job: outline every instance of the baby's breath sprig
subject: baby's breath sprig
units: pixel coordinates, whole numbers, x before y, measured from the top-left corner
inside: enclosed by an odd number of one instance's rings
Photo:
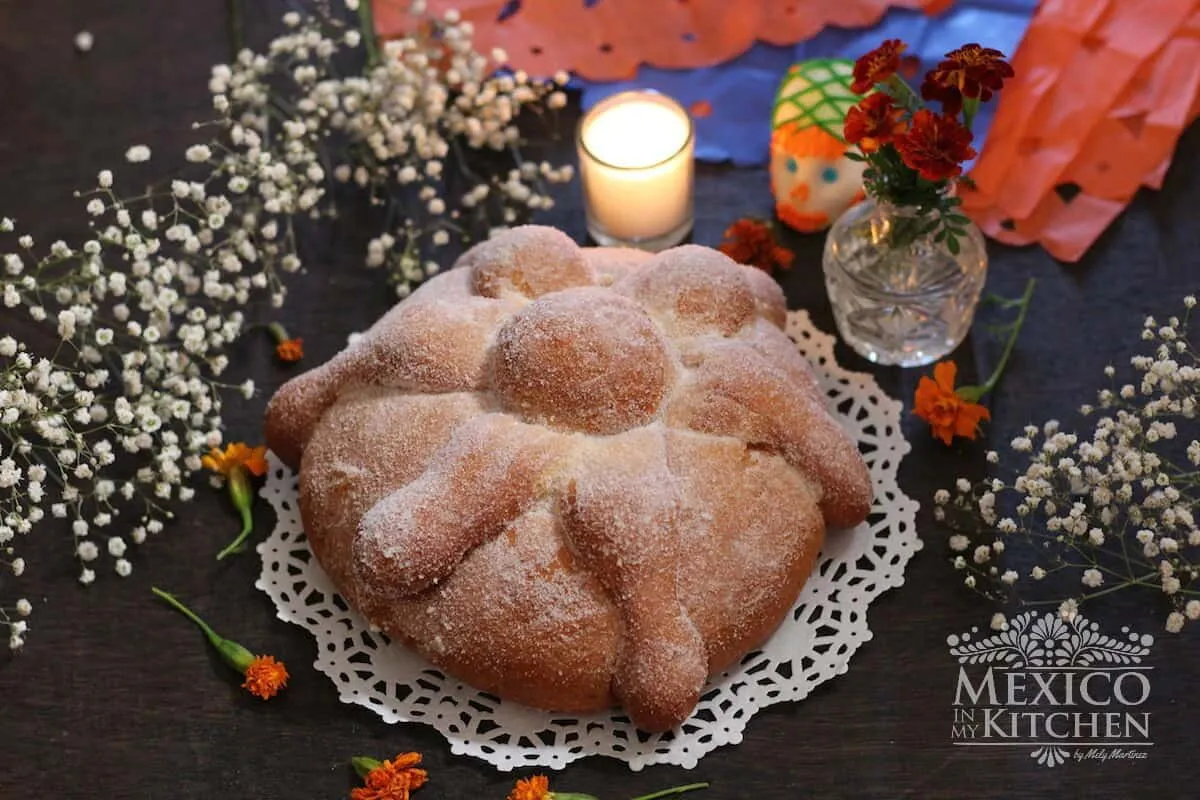
[[[1200,495],[1200,424],[1196,420],[1200,396],[1200,355],[1189,338],[1189,320],[1197,298],[1184,297],[1184,313],[1162,323],[1147,317],[1140,337],[1153,349],[1130,360],[1140,379],[1117,386],[1114,366],[1104,371],[1112,386],[1099,391],[1096,403],[1080,407],[1083,418],[1095,421],[1085,436],[1063,431],[1058,421],[1028,427],[1010,443],[1011,450],[1028,458],[1028,466],[1010,481],[992,478],[976,483],[960,477],[953,490],[941,489],[934,495],[935,517],[955,530],[949,541],[952,565],[963,574],[964,585],[991,598],[1028,604],[1057,604],[1062,618],[1073,619],[1082,604],[1125,590],[1147,589],[1167,600],[1166,630],[1179,633],[1187,620],[1200,620],[1200,531],[1197,518]],[[1028,599],[1029,584],[1038,584],[1046,592],[1066,590],[1052,599]],[[1004,628],[1006,619],[998,613],[992,627]],[[1000,463],[998,452],[987,453],[988,463]]]
[[[0,339],[0,546],[6,546],[47,517],[69,520],[83,585],[94,582],[96,562],[106,552],[121,577],[133,571],[128,552],[173,517],[172,504],[195,497],[186,479],[201,467],[200,455],[222,442],[222,393],[233,389],[248,397],[255,391],[252,380],[236,386],[222,379],[230,363],[224,349],[242,332],[245,307],[266,294],[278,305],[284,296],[282,275],[300,268],[292,238],[285,234],[306,191],[321,192],[310,173],[313,157],[274,158],[245,141],[240,145],[197,144],[184,154],[191,173],[161,188],[125,198],[117,195],[113,171],[101,170],[92,189],[80,193],[93,234],[76,247],[58,240],[41,252],[30,235],[16,235],[14,222],[6,219],[0,239],[0,293],[7,308],[22,310],[32,322],[52,329],[57,344],[42,353],[10,335]],[[151,159],[149,148],[134,145],[125,154],[131,164]]]
[[[273,41],[264,55],[243,50],[231,64],[214,67],[210,85],[214,106],[237,139],[252,137],[263,151],[320,152],[320,163],[338,185],[362,190],[381,212],[380,233],[369,241],[365,258],[368,268],[384,267],[399,296],[406,296],[415,285],[439,270],[438,251],[449,246],[466,246],[528,216],[529,212],[553,208],[552,185],[571,180],[574,167],[527,159],[518,120],[523,112],[542,116],[565,105],[566,72],[549,81],[534,80],[522,71],[502,71],[508,56],[499,48],[486,56],[475,49],[473,25],[452,9],[439,16],[428,13],[424,0],[410,4],[410,35],[378,45],[356,25],[370,26],[368,4],[346,3],[362,16],[353,25],[316,11],[307,16],[293,11],[283,18],[289,32]],[[365,69],[352,74],[341,73],[342,53],[369,45]],[[305,208],[315,215],[338,215],[333,202],[319,207],[314,196]]]
[[[29,616],[32,612],[32,604],[27,598],[19,598],[12,608],[0,607],[0,627],[6,627],[8,634],[8,644],[10,651],[17,651],[24,647],[24,637],[28,630],[28,625],[24,618]]]
[[[223,443],[222,399],[230,392],[253,396],[254,382],[229,383],[227,346],[247,330],[247,313],[285,303],[288,277],[301,269],[297,227],[337,216],[341,200],[358,189],[384,210],[366,254],[367,266],[386,266],[399,295],[438,270],[438,249],[471,242],[554,203],[548,188],[571,177],[571,169],[525,159],[516,118],[524,112],[545,113],[565,104],[565,74],[543,83],[520,73],[493,75],[508,58],[499,50],[485,57],[473,48],[471,25],[452,10],[434,18],[421,0],[411,4],[412,34],[379,47],[380,59],[363,59],[363,35],[356,0],[341,0],[352,16],[332,12],[330,0],[313,0],[307,13],[288,12],[284,31],[261,54],[242,48],[230,64],[213,67],[209,82],[215,119],[193,126],[210,138],[185,150],[186,168],[161,187],[124,196],[111,169],[100,171],[91,189],[78,193],[93,231],[82,241],[40,247],[8,217],[0,217],[0,303],[51,332],[50,347],[35,346],[41,339],[0,335],[0,566],[20,576],[25,562],[16,552],[19,539],[49,517],[69,521],[81,584],[92,584],[104,553],[122,577],[133,571],[130,549],[162,530],[175,504],[196,496],[188,480],[201,466],[201,456]],[[0,612],[13,650],[23,646],[29,605]],[[152,160],[150,147],[134,144],[124,155],[135,166]]]

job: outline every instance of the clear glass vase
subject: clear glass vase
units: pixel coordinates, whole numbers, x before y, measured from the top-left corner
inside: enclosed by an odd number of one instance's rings
[[[886,365],[915,366],[929,364],[951,352],[965,338],[971,324],[986,276],[987,258],[984,237],[975,225],[969,222],[956,255],[942,242],[935,242],[933,233],[921,234],[917,232],[923,221],[913,208],[893,206],[870,198],[844,212],[828,232],[823,259],[825,282],[840,335],[857,352],[873,362]]]

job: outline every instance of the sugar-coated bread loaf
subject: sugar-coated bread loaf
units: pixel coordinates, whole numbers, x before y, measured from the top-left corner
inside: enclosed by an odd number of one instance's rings
[[[290,381],[271,399],[266,418],[266,440],[279,457],[300,471],[300,507],[311,549],[347,601],[373,623],[458,678],[506,699],[561,712],[591,712],[619,705],[644,730],[669,730],[689,717],[709,676],[727,668],[768,638],[796,601],[829,528],[853,527],[866,517],[871,499],[871,478],[853,442],[829,414],[809,366],[781,329],[786,312],[782,292],[770,277],[702,246],[682,246],[654,256],[625,249],[581,249],[558,230],[531,226],[514,229],[478,245],[383,317],[361,340],[324,365]]]

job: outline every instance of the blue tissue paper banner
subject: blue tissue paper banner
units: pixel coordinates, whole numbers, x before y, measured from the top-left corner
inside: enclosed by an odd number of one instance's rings
[[[589,108],[610,95],[632,89],[654,89],[676,99],[686,108],[703,101],[711,105],[711,115],[696,119],[696,158],[707,161],[731,161],[738,166],[762,165],[768,160],[771,116],[776,90],[789,66],[798,61],[822,57],[857,58],[888,38],[902,38],[908,45],[905,55],[920,59],[918,78],[940,61],[945,53],[971,41],[1001,50],[1010,58],[1014,55],[1040,0],[959,0],[951,9],[933,18],[909,9],[891,9],[874,28],[851,29],[827,27],[812,39],[793,46],[781,47],[758,43],[736,59],[711,67],[675,71],[643,66],[632,80],[615,82],[578,81],[583,88],[583,107]],[[980,152],[996,106],[994,101],[983,107],[975,121],[975,148]]]

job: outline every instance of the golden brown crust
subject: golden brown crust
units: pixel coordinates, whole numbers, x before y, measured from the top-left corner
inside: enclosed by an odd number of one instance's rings
[[[782,295],[768,278],[704,248],[688,246],[651,257],[633,250],[579,250],[557,231],[523,227],[478,246],[379,321],[357,345],[282,387],[267,409],[267,442],[284,461],[300,468],[300,510],[314,554],[348,602],[381,628],[463,681],[511,700],[575,714],[621,704],[637,724],[652,731],[670,728],[689,716],[707,676],[728,667],[767,638],[790,608],[815,563],[827,526],[851,526],[865,517],[872,487],[853,444],[828,414],[812,372],[782,332]]]

